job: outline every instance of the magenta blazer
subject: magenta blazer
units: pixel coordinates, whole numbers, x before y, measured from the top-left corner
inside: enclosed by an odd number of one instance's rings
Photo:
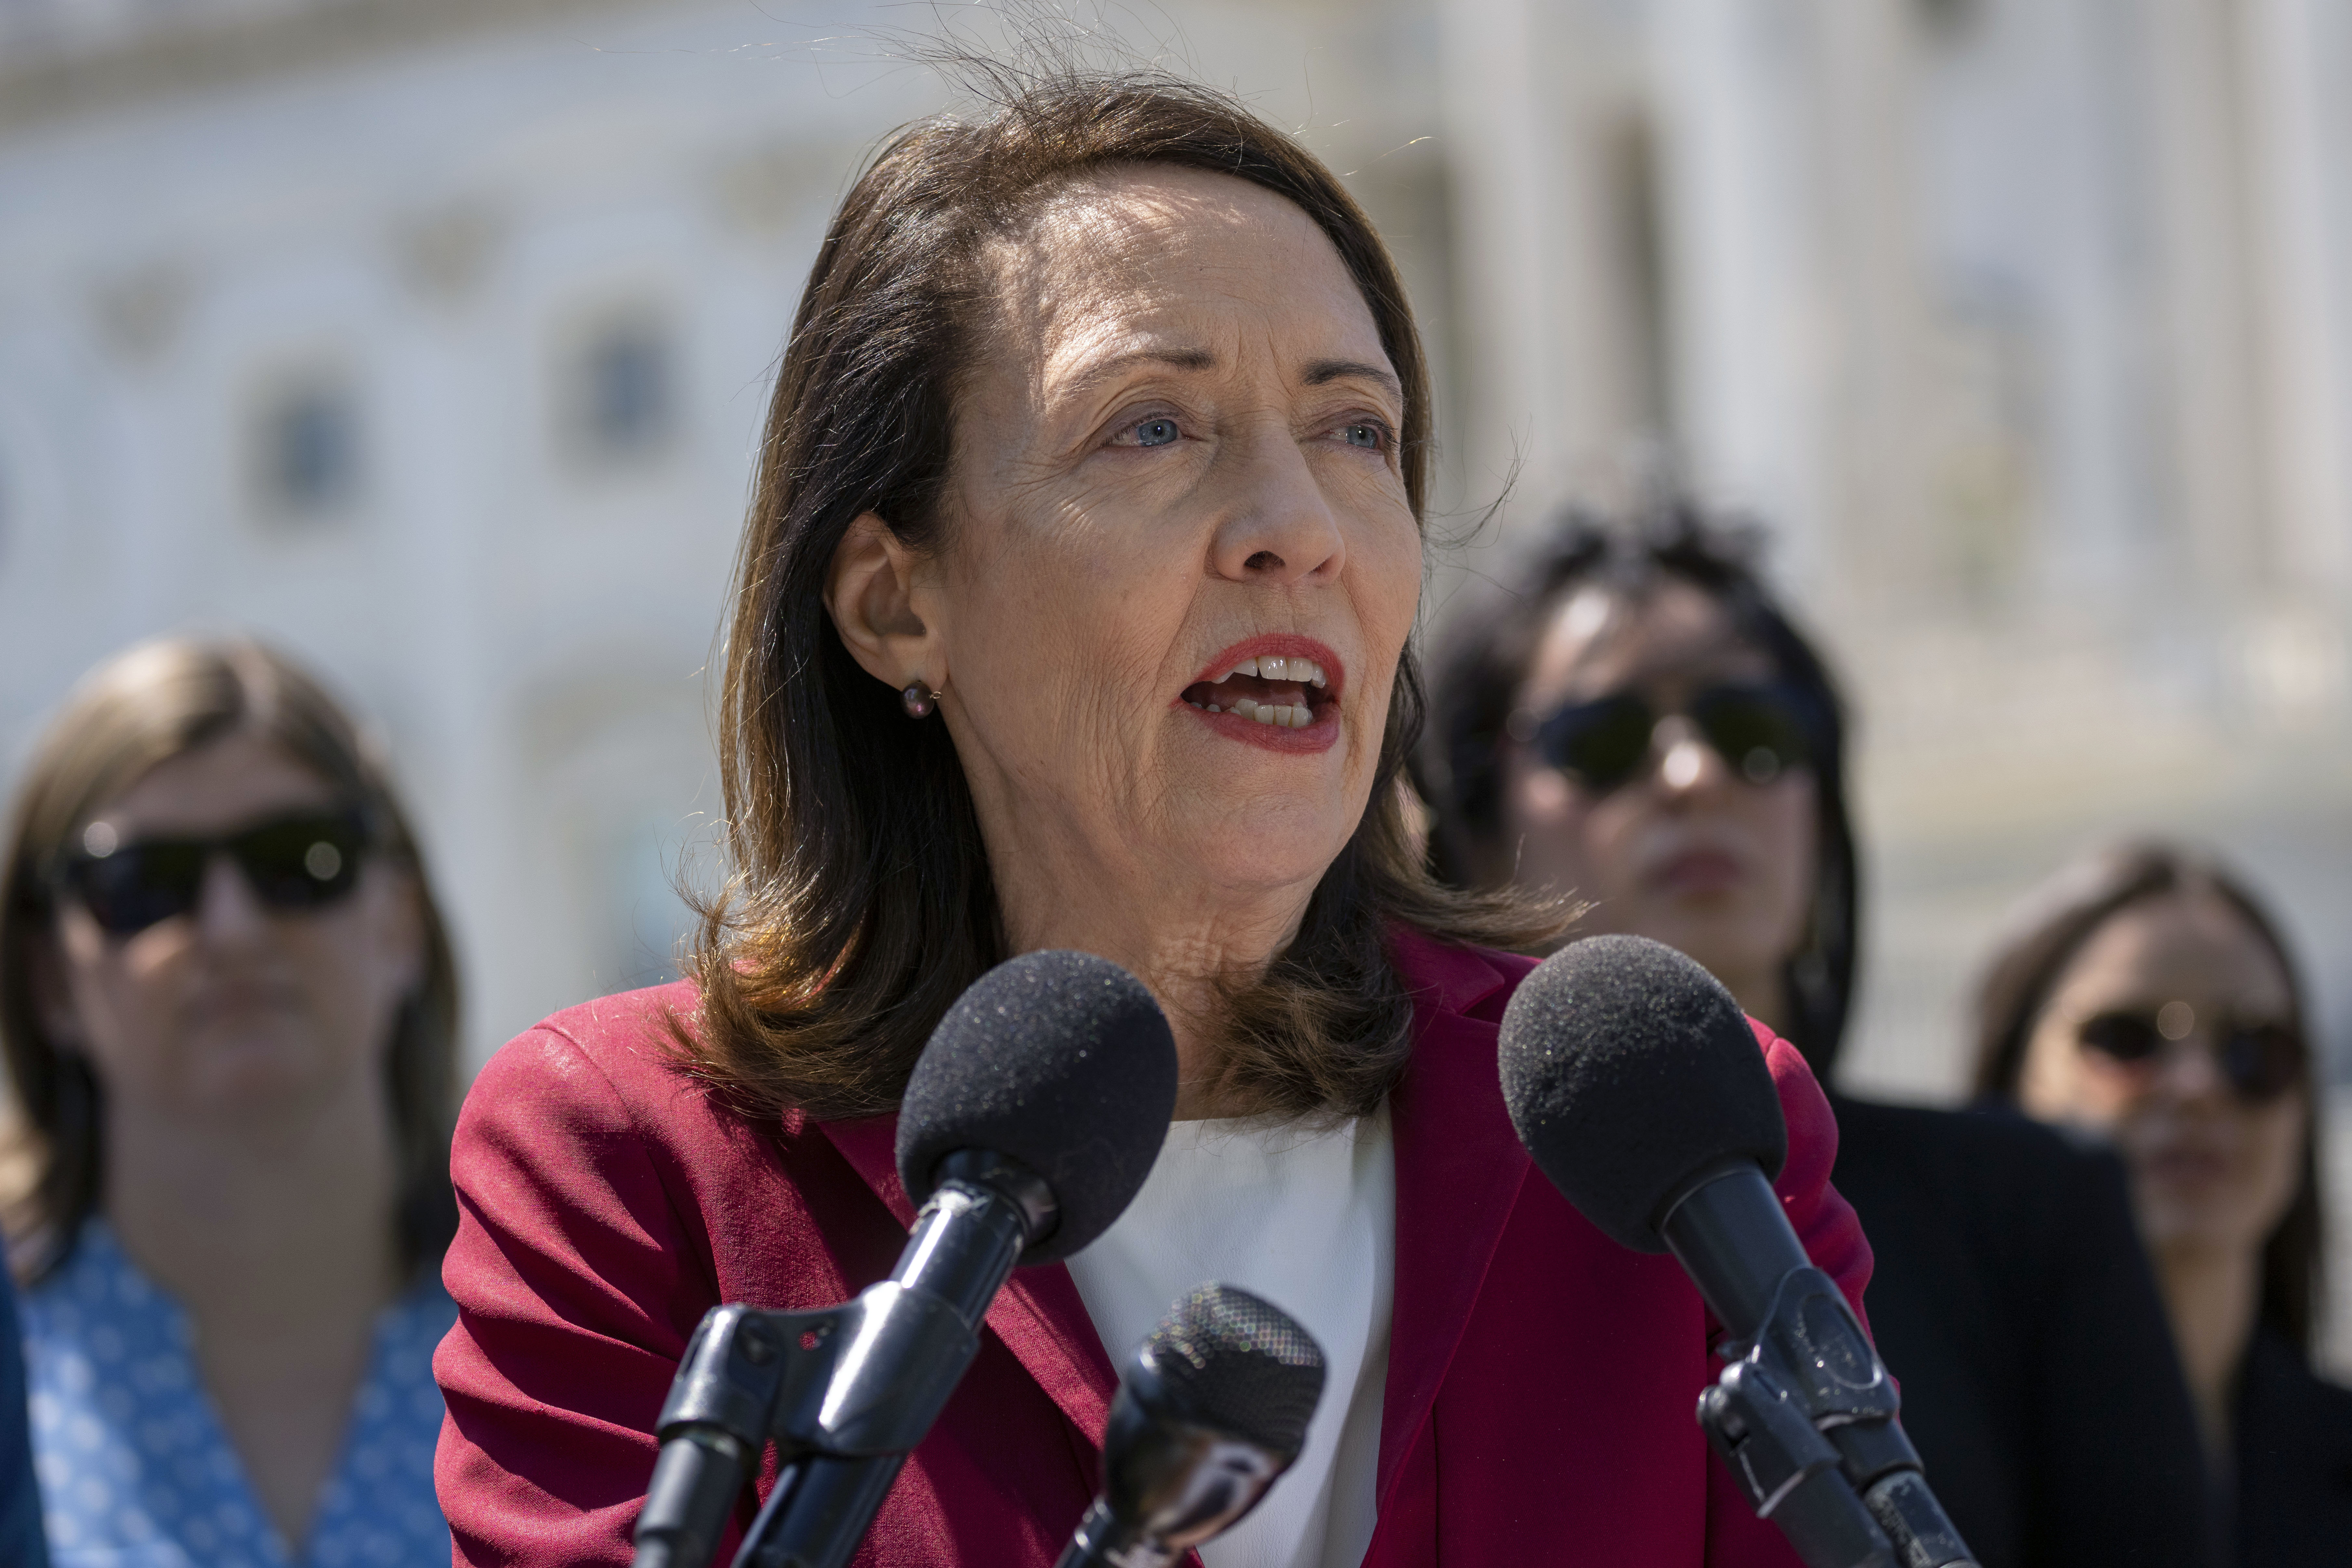
[[[461,1313],[434,1363],[447,1405],[436,1476],[460,1563],[621,1566],[656,1450],[651,1431],[686,1342],[707,1308],[728,1300],[793,1310],[833,1304],[888,1274],[913,1215],[893,1167],[894,1118],[758,1126],[717,1109],[677,1068],[661,1017],[695,1001],[686,984],[605,998],[557,1015],[501,1049],[467,1098],[452,1160],[463,1218],[444,1272]],[[1496,1076],[1497,1022],[1528,962],[1404,936],[1394,956],[1418,1003],[1413,1062],[1391,1100],[1397,1184],[1395,1300],[1370,1568],[1591,1563],[1596,1568],[1790,1568],[1797,1561],[1772,1526],[1753,1518],[1694,1424],[1695,1399],[1716,1372],[1706,1311],[1672,1258],[1629,1253],[1593,1230],[1533,1168],[1508,1122]],[[862,1568],[1049,1568],[1094,1494],[1114,1368],[1064,1267],[1019,1269],[995,1302],[977,1360],[898,1482],[856,1563]],[[1836,1146],[1832,1114],[1796,1050],[1758,1027],[1791,1135],[1779,1191],[1811,1254],[1859,1308],[1872,1258],[1853,1211],[1827,1184]]]

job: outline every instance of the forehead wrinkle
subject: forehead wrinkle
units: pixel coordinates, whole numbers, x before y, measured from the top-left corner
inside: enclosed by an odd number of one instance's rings
[[[1148,166],[1101,172],[1070,182],[1043,202],[1026,224],[988,244],[1007,314],[1025,313],[1039,336],[1035,346],[1048,362],[1074,357],[1066,334],[1070,317],[1107,304],[1124,321],[1099,323],[1141,339],[1151,331],[1147,318],[1171,297],[1196,299],[1202,285],[1251,312],[1265,304],[1260,290],[1265,247],[1255,242],[1235,253],[1217,242],[1235,233],[1286,248],[1289,241],[1310,238],[1329,250],[1329,241],[1307,216],[1279,197],[1218,174]],[[1312,387],[1350,375],[1361,375],[1402,395],[1401,384],[1386,363],[1374,331],[1368,359],[1328,353],[1310,360],[1300,373],[1301,384]],[[1260,195],[1290,211],[1302,232],[1278,237],[1266,234]],[[1106,363],[1054,380],[1079,390],[1117,369]],[[1369,307],[1341,262],[1338,268],[1367,327],[1372,326]],[[1215,368],[1192,360],[1170,358],[1164,362],[1183,369]],[[1179,342],[1175,349],[1190,354],[1198,345]],[[1221,288],[1217,273],[1232,275],[1232,285]]]
[[[989,257],[1000,284],[989,335],[1001,366],[1016,358],[1032,386],[1050,398],[1079,395],[1139,363],[1155,361],[1182,369],[1212,368],[1217,356],[1194,343],[1164,342],[1148,319],[1172,291],[1164,285],[1137,287],[1137,273],[1091,242],[1081,240],[1078,252],[1007,240],[992,245]]]

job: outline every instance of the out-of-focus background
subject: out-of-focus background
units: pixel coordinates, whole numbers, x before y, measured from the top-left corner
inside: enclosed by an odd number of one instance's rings
[[[1432,612],[1567,496],[1623,500],[1668,475],[1772,525],[1778,563],[1858,696],[1868,906],[1865,1004],[1850,1054],[1853,1088],[1915,1100],[1958,1095],[1965,983],[2010,900],[2073,849],[2129,828],[2174,829],[2224,847],[2276,895],[2317,988],[2334,1077],[2352,1065],[2352,5],[2314,0],[1171,0],[1080,18],[1252,100],[1343,169],[1400,254],[1440,372],[1444,531],[1462,534],[1510,483],[1501,512],[1435,574]],[[876,32],[968,25],[965,6],[751,0],[0,0],[0,763],[12,769],[73,677],[127,640],[164,629],[254,627],[307,658],[384,725],[467,955],[471,1059],[557,1005],[663,976],[684,919],[671,879],[718,810],[703,684],[772,364],[828,208],[879,134],[949,97]]]

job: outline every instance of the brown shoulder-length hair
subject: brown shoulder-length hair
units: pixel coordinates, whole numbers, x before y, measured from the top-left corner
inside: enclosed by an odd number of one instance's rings
[[[138,645],[98,667],[77,687],[41,740],[16,795],[7,843],[4,900],[0,898],[0,1044],[28,1135],[29,1180],[6,1215],[12,1249],[26,1279],[38,1279],[66,1260],[83,1225],[103,1202],[105,1117],[102,1089],[83,1055],[54,1040],[42,1021],[32,978],[37,946],[54,941],[53,868],[93,814],[157,764],[236,734],[257,735],[307,767],[370,820],[373,852],[407,868],[415,879],[425,946],[423,982],[398,1007],[385,1065],[399,1169],[397,1237],[405,1274],[438,1262],[457,1227],[447,1157],[455,1097],[457,983],[454,956],[411,830],[382,763],[346,713],[316,681],[285,656],[247,639],[172,637]]]
[[[2273,954],[2287,979],[2294,1033],[2308,1047],[2309,1013],[2299,971],[2280,929],[2246,882],[2214,859],[2162,841],[2140,840],[2103,848],[2064,868],[2027,899],[2016,922],[1990,962],[1977,991],[1975,1088],[1979,1096],[2014,1104],[2032,1030],[2063,973],[2090,938],[2112,918],[2146,901],[2177,896],[2208,897],[2232,911]],[[2324,1226],[2315,1104],[2308,1121],[2297,1192],[2263,1249],[2261,1321],[2310,1354],[2324,1284]],[[2302,1067],[2308,1094],[2312,1065],[2307,1057]]]
[[[1252,183],[1297,205],[1328,237],[1362,293],[1404,392],[1399,460],[1416,518],[1425,507],[1432,419],[1425,359],[1396,268],[1363,212],[1319,160],[1226,95],[1158,73],[1051,72],[1032,80],[984,68],[992,110],[980,116],[921,121],[889,138],[844,197],[815,260],[781,362],[725,634],[719,742],[734,877],[705,913],[689,967],[700,988],[699,1028],[680,1040],[695,1069],[747,1115],[860,1116],[893,1107],[934,1025],[966,986],[1010,953],[976,814],[946,728],[906,719],[896,694],[851,660],[823,603],[832,556],[853,519],[870,510],[919,552],[950,547],[946,491],[958,381],[991,326],[997,275],[985,248],[1024,235],[1054,195],[1096,171],[1146,164],[1208,171]],[[1299,932],[1265,973],[1228,985],[1221,1098],[1226,1105],[1294,1117],[1370,1112],[1397,1079],[1408,1057],[1412,1005],[1383,949],[1393,926],[1413,926],[1443,940],[1524,948],[1550,940],[1561,921],[1553,910],[1507,897],[1449,892],[1425,874],[1397,784],[1423,713],[1420,668],[1409,648],[1397,669],[1376,782],[1362,822],[1313,894]]]

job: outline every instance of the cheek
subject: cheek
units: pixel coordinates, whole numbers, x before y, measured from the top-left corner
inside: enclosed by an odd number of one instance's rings
[[[1819,853],[1818,790],[1812,778],[1801,774],[1780,780],[1767,788],[1749,790],[1761,820],[1758,836],[1769,884],[1801,906],[1811,906]]]
[[[1514,767],[1507,792],[1512,809],[1510,814],[1514,828],[1559,835],[1570,826],[1574,805],[1573,789],[1557,771],[1549,768]]]
[[[1192,563],[1170,551],[1139,547],[1099,524],[1082,520],[1059,526],[1047,521],[976,525],[956,543],[956,565],[949,579],[946,626],[950,683],[961,682],[968,709],[986,710],[1007,732],[1067,733],[1077,715],[1097,723],[1107,711],[1123,710],[1147,697],[1188,610],[1199,574]]]
[[[1368,636],[1380,636],[1391,658],[1402,649],[1418,610],[1425,563],[1422,536],[1407,513],[1360,530],[1355,549],[1360,563],[1360,595]]]
[[[1522,880],[1534,884],[1549,883],[1604,896],[1622,884],[1628,852],[1639,828],[1639,814],[1623,792],[1594,801],[1584,796],[1557,770],[1515,763],[1506,784],[1506,853],[1517,852]]]
[[[102,1083],[116,1086],[151,1079],[173,1054],[178,1024],[175,1015],[178,977],[184,969],[187,944],[179,933],[185,922],[169,921],[119,942],[105,938],[84,918],[85,931],[61,932],[67,987],[65,1001],[72,1017],[68,1030]]]
[[[422,922],[411,888],[403,878],[381,874],[373,886],[363,889],[362,929],[354,935],[353,962],[369,977],[369,989],[388,1006],[420,985],[424,968]]]
[[[186,921],[171,920],[120,941],[104,938],[89,921],[88,936],[69,936],[65,943],[73,1000],[85,1017],[94,1012],[127,1019],[152,1013],[165,1003],[164,992],[187,958]]]
[[[2019,1085],[2020,1100],[2029,1114],[2042,1120],[2072,1121],[2104,1130],[2120,1130],[2128,1121],[2128,1099],[2115,1090],[2105,1076],[2089,1069],[2078,1047],[2062,1035],[2038,1032],[2029,1045]]]
[[[2245,1113],[2247,1137],[2251,1154],[2251,1197],[2265,1232],[2282,1217],[2300,1184],[2303,1149],[2308,1134],[2308,1103],[2299,1095],[2291,1095],[2278,1104]]]

